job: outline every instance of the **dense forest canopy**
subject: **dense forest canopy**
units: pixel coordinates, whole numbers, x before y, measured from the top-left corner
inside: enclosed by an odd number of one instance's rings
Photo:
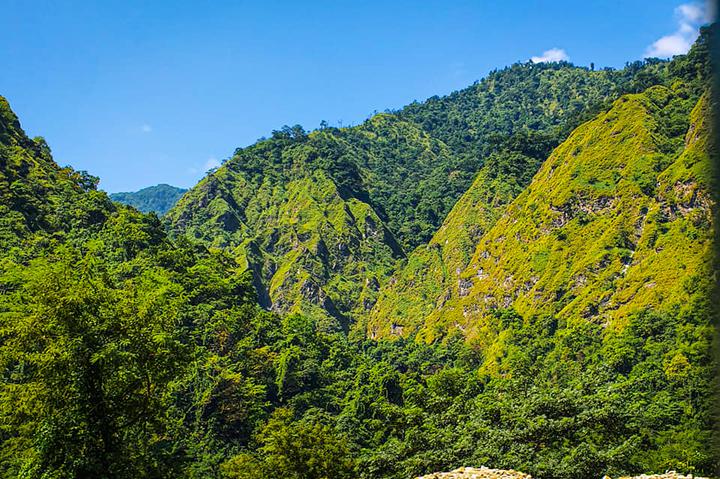
[[[404,479],[468,464],[520,469],[540,478],[574,478],[669,470],[711,475],[718,465],[712,431],[718,420],[713,404],[712,313],[708,295],[715,204],[709,167],[716,150],[710,128],[708,41],[713,30],[707,28],[689,54],[668,62],[648,61],[617,71],[592,71],[567,64],[514,65],[465,90],[377,116],[354,128],[285,128],[242,150],[185,194],[163,220],[110,200],[92,175],[57,166],[44,139],[28,139],[4,98],[0,105],[0,478],[175,478]]]

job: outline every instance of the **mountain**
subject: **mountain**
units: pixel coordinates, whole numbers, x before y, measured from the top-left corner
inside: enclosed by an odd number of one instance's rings
[[[336,322],[344,327],[363,320],[376,301],[379,286],[385,283],[399,259],[429,240],[453,206],[485,167],[488,199],[502,189],[517,193],[585,110],[592,110],[641,83],[639,79],[661,76],[668,65],[661,61],[639,63],[620,71],[610,70],[592,71],[567,64],[518,64],[492,74],[478,84],[444,98],[434,98],[422,104],[413,104],[398,112],[375,115],[356,128],[323,128],[308,134],[298,126],[274,132],[271,138],[235,152],[231,159],[189,191],[167,215],[166,222],[174,235],[187,235],[232,252],[252,273],[262,305],[279,312],[301,311]]]
[[[525,72],[487,119],[472,93],[427,102],[433,108],[411,120],[410,111],[380,114],[353,128],[307,131],[288,127],[237,153],[183,196],[163,220],[110,200],[92,175],[57,166],[44,140],[28,138],[4,99],[0,107],[0,478],[48,478],[405,479],[433,473],[509,475],[512,469],[543,479],[635,476],[672,470],[711,476],[717,468],[717,365],[713,354],[715,306],[710,300],[712,228],[718,211],[709,166],[718,153],[710,115],[708,33],[706,29],[688,55],[632,66],[607,103],[572,102],[590,71],[565,65],[511,67]],[[577,108],[571,118],[551,115],[552,81],[533,91],[532,72],[565,78],[557,103]],[[483,127],[497,117],[497,133]]]
[[[84,172],[60,167],[53,161],[49,147],[42,137],[31,139],[26,136],[5,98],[0,96],[0,251],[8,251],[11,247],[28,246],[33,244],[32,238],[47,235],[61,236],[75,228],[95,228],[104,221],[113,209],[108,198],[95,190],[98,179]]]
[[[132,206],[144,213],[154,212],[161,216],[165,214],[168,210],[172,208],[187,190],[164,184],[160,184],[153,186],[144,188],[135,192],[121,192],[113,193],[109,195],[112,200],[120,203]]]
[[[641,94],[621,97],[608,112],[579,128],[549,157],[526,190],[509,205],[503,216],[480,238],[467,267],[455,272],[458,281],[440,295],[422,325],[421,336],[431,341],[439,331],[459,329],[469,336],[482,335],[483,319],[494,308],[512,308],[521,314],[549,314],[569,321],[581,318],[617,326],[630,313],[649,308],[659,310],[687,307],[700,281],[709,276],[712,205],[709,188],[707,98],[702,98],[681,130],[682,121],[689,114],[691,97],[677,85],[677,92],[658,85]],[[374,317],[396,320],[379,310]],[[390,329],[398,330],[402,323],[392,323]]]
[[[466,320],[457,317],[452,299],[469,295],[471,286],[485,276],[487,268],[471,273],[468,266],[478,263],[477,255],[485,256],[491,253],[478,249],[478,243],[494,234],[496,242],[509,245],[522,231],[525,235],[530,227],[520,219],[513,218],[520,226],[511,233],[505,232],[503,224],[494,225],[507,212],[509,204],[522,192],[527,193],[534,188],[545,192],[556,187],[556,178],[541,186],[530,184],[533,176],[551,149],[536,137],[508,143],[491,154],[472,185],[456,204],[427,246],[419,247],[411,253],[406,261],[381,289],[378,300],[368,317],[370,337],[405,335],[415,334],[429,320],[424,333],[429,340],[454,329],[466,329]],[[697,100],[707,82],[707,40],[700,39],[688,56],[678,57],[667,65],[652,64],[663,68],[660,74],[653,75],[652,79],[677,90],[679,95]],[[687,125],[686,118],[690,110],[690,100],[667,100],[674,125],[663,130],[672,132],[673,138],[662,140],[666,142],[681,142],[680,137]],[[531,236],[526,245],[520,244],[510,252],[499,253],[504,258],[512,257],[526,261],[534,260],[519,253],[537,244],[538,236]],[[596,170],[600,155],[586,158],[576,152],[557,161],[567,163],[585,161],[588,169]],[[588,192],[577,191],[577,198],[566,200],[582,206],[550,206],[554,211],[558,208],[583,209],[589,214],[595,208],[586,206]],[[507,275],[527,289],[540,278],[537,271],[518,276]],[[492,307],[511,307],[518,292],[514,290],[511,296],[493,299]],[[597,116],[594,123],[587,123],[581,127],[598,135],[608,134],[599,129]],[[564,182],[555,189],[556,194],[573,195],[570,182]],[[547,296],[538,297],[537,308],[551,304],[560,299]],[[572,285],[555,284],[552,289],[562,296],[562,291],[572,289]],[[552,155],[557,155],[564,151],[578,129]],[[615,171],[613,182],[631,175],[625,171]],[[611,159],[619,158],[620,152],[608,147],[607,156]],[[437,321],[449,322],[455,326],[438,326]],[[588,289],[600,290],[597,284],[588,283]],[[606,195],[602,201],[620,201]],[[616,148],[626,151],[629,145],[623,144]],[[501,290],[495,285],[488,288],[494,291]],[[648,177],[641,181],[651,182],[656,180]],[[613,108],[616,114],[619,108],[617,102]],[[640,159],[628,162],[636,166]],[[629,188],[624,182],[618,188]],[[473,316],[465,310],[464,317]],[[659,115],[669,115],[664,109]],[[667,148],[656,144],[656,149]]]

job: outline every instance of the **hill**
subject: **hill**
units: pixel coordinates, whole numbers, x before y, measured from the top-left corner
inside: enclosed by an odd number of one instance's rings
[[[556,177],[539,186],[536,170],[544,161],[551,148],[535,136],[508,143],[491,154],[470,188],[459,200],[429,243],[416,249],[407,260],[381,289],[378,303],[369,314],[370,336],[414,334],[432,315],[433,321],[444,321],[465,327],[464,322],[454,315],[451,299],[471,295],[470,287],[484,277],[487,266],[476,276],[466,271],[471,264],[479,264],[478,254],[483,257],[491,254],[484,250],[478,251],[478,245],[493,232],[497,243],[508,246],[532,228],[519,218],[508,220],[518,225],[512,232],[505,231],[507,224],[494,224],[515,206],[509,204],[520,194],[528,194],[532,190],[554,193],[558,197],[577,196],[567,202],[579,202],[580,206],[549,206],[551,210],[581,208],[586,216],[593,212],[586,204],[588,192],[575,190],[572,182]],[[660,83],[677,90],[677,95],[659,100],[668,103],[661,112],[655,108],[656,122],[666,126],[657,127],[672,138],[658,139],[658,133],[645,133],[660,142],[652,148],[666,155],[667,144],[681,144],[693,101],[697,101],[707,83],[707,39],[701,39],[687,56],[678,57],[666,66]],[[614,138],[600,127],[609,124],[621,109],[617,101],[608,117],[580,127],[599,136],[591,141],[607,147],[606,158],[599,153],[592,157],[581,156],[582,146],[572,146],[572,153],[552,160],[564,165],[585,162],[577,169],[606,174],[616,168],[615,164],[602,162],[626,158],[621,165],[628,168],[641,168],[640,153],[627,153],[635,148],[624,142],[625,138]],[[616,170],[610,183],[625,179],[621,186],[613,186],[621,192],[631,187],[632,177],[645,175],[643,182],[661,181],[647,173]],[[497,253],[508,259],[510,254],[521,262],[532,263],[532,259],[525,256],[527,249],[536,246],[540,236],[532,235],[510,252]],[[520,277],[513,275],[514,280],[526,286],[540,279],[537,271]],[[492,307],[509,307],[515,301],[514,292],[511,297],[495,298]],[[538,296],[536,306],[541,307],[555,303],[558,299],[548,296]],[[551,289],[561,296],[572,287],[568,284],[555,284]],[[579,127],[552,155],[559,155],[578,132]],[[624,123],[613,132],[636,128],[632,123]],[[538,259],[552,256],[553,246],[545,253],[539,253]],[[615,148],[602,143],[610,139],[619,140]],[[560,233],[579,239],[578,231]],[[607,191],[602,201],[616,201]],[[589,239],[583,237],[578,246],[587,247]],[[597,291],[598,286],[589,281],[586,287]],[[659,174],[666,164],[653,165]],[[559,264],[549,266],[549,271],[556,272]],[[494,285],[487,288],[496,292],[502,289]],[[448,331],[447,326],[437,326],[438,331]],[[620,226],[613,223],[611,230],[616,231]],[[554,229],[553,225],[541,227],[545,230]],[[648,92],[666,91],[650,88]],[[669,117],[676,123],[668,126]],[[623,102],[635,97],[625,96]],[[709,162],[701,162],[707,169]],[[531,220],[535,228],[538,220]],[[651,148],[646,145],[638,151]],[[437,337],[433,332],[427,338]],[[604,134],[604,140],[596,140]]]
[[[237,150],[231,159],[189,191],[167,215],[166,222],[175,236],[184,234],[232,252],[252,273],[262,305],[279,312],[302,311],[346,327],[364,318],[375,302],[379,285],[385,283],[397,260],[428,240],[486,163],[489,174],[486,197],[505,189],[515,191],[524,186],[553,147],[565,137],[568,128],[582,117],[580,111],[591,110],[640,84],[640,78],[661,76],[668,65],[663,62],[646,62],[620,70],[592,71],[567,64],[519,64],[494,73],[482,82],[450,96],[410,106],[398,112],[375,115],[362,124],[351,128],[323,128],[308,134],[300,127],[287,127],[255,145]]]
[[[111,200],[134,207],[143,213],[154,212],[161,216],[165,214],[168,210],[172,208],[187,190],[164,184],[157,185],[144,188],[135,192],[123,192],[113,193],[109,195]]]

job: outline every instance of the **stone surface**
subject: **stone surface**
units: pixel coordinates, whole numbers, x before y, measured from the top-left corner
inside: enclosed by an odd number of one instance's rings
[[[415,478],[418,479],[533,479],[530,475],[518,471],[512,470],[491,469],[486,467],[475,468],[471,467],[462,467],[450,472],[438,472]],[[626,476],[619,477],[618,479],[709,479],[703,477],[681,474],[674,471],[669,471],[663,474],[650,475]],[[601,479],[611,479],[609,476],[605,475]]]
[[[678,473],[674,471],[669,471],[663,474],[651,475],[647,475],[643,474],[638,476],[623,476],[618,479],[708,479],[702,477],[691,475],[685,475]]]
[[[462,467],[450,472],[438,473],[434,473],[416,478],[419,479],[533,479],[530,475],[520,472],[512,470],[491,469],[486,467],[475,468],[471,467]]]

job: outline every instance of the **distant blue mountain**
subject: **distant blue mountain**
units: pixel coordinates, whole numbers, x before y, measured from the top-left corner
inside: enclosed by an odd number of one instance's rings
[[[154,211],[160,216],[164,215],[169,209],[171,209],[187,190],[169,185],[165,184],[154,185],[135,192],[121,192],[109,194],[110,198],[114,201],[132,206],[143,212],[149,212]]]

